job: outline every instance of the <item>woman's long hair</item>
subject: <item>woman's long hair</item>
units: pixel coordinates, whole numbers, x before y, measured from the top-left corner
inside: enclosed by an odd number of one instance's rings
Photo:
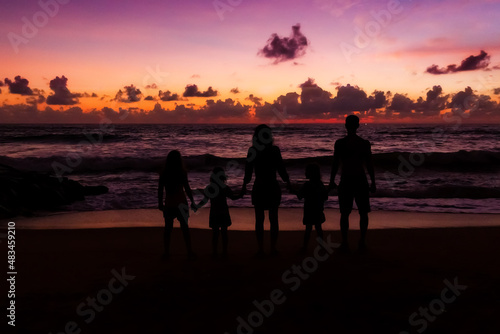
[[[167,156],[164,169],[162,173],[165,183],[165,188],[167,192],[173,192],[183,181],[187,173],[185,168],[181,154],[178,150],[171,150]]]
[[[255,129],[254,134],[252,140],[253,147],[258,148],[256,149],[261,150],[263,146],[264,147],[268,147],[272,145],[273,143],[272,129],[267,125],[265,124],[259,124]]]

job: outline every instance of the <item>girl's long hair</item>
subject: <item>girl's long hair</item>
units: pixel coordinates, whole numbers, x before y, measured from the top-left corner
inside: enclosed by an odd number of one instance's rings
[[[210,176],[210,183],[214,185],[222,185],[227,181],[227,177],[223,168],[221,167],[214,167]]]
[[[165,184],[165,188],[167,192],[173,192],[183,181],[187,173],[185,168],[181,154],[178,150],[173,150],[168,153],[165,163],[165,166],[162,172],[162,174]]]

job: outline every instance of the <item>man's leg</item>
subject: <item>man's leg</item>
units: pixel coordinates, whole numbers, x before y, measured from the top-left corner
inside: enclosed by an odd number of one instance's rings
[[[305,234],[304,232],[303,246],[302,251],[305,252],[307,251],[308,241],[309,243],[310,235],[312,230],[312,226],[313,225],[310,224],[306,225]]]
[[[349,248],[348,243],[348,239],[349,221],[349,217],[350,213],[341,213],[340,226],[341,224],[341,232],[342,240],[341,249],[347,250]]]
[[[366,248],[366,236],[368,225],[368,213],[366,212],[360,212],[360,233],[359,250],[365,250]]]
[[[366,250],[366,237],[368,226],[369,219],[368,218],[368,214],[371,210],[370,206],[369,197],[368,184],[361,186],[356,195],[355,200],[358,207],[360,218],[360,238],[358,248],[361,252]]]
[[[315,225],[316,232],[317,234],[317,238],[321,238],[319,239],[323,240],[323,232],[321,223],[319,223]]]
[[[218,246],[219,228],[217,227],[213,227],[212,230],[212,255],[214,258],[217,257],[218,251]]]
[[[222,245],[222,255],[224,258],[227,257],[228,239],[228,233],[227,228],[228,227],[225,226],[221,227]]]
[[[351,212],[353,207],[354,197],[354,190],[353,185],[341,181],[338,192],[339,206],[341,215],[340,222],[342,241],[339,251],[349,252],[348,236],[349,224],[349,216]]]

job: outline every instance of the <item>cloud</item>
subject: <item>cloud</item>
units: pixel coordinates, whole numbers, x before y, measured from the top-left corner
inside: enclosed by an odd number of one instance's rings
[[[126,86],[124,87],[124,91],[120,90],[116,93],[115,98],[111,100],[113,101],[124,102],[126,103],[137,102],[141,100],[142,95],[141,91],[132,84],[130,86]]]
[[[95,98],[99,96],[95,93],[90,94],[86,92],[82,93],[74,93],[73,95],[76,97],[91,98]]]
[[[5,78],[5,83],[9,88],[9,92],[12,94],[29,95],[33,95],[33,92],[31,88],[29,88],[29,82],[27,79],[23,78],[20,76],[16,76],[12,82],[9,78]]]
[[[295,92],[289,92],[288,94],[282,95],[278,97],[274,104],[277,108],[278,110],[286,112],[290,114],[296,114],[298,111],[300,107],[299,99],[300,95]]]
[[[239,94],[240,92],[238,88],[239,87],[234,87],[236,88],[233,88],[229,91],[234,94]]]
[[[301,89],[301,103],[305,103],[312,102],[318,100],[330,99],[332,94],[324,90],[317,85],[311,77],[307,81],[299,85]]]
[[[255,104],[253,105],[260,106],[262,105],[262,100],[264,99],[255,96],[252,94],[251,94],[244,100],[248,100]]]
[[[159,96],[160,100],[165,101],[177,101],[182,100],[178,94],[176,93],[172,94],[170,91],[162,92],[160,89],[159,94]]]
[[[486,95],[482,95],[478,96],[474,96],[473,102],[471,103],[470,114],[470,118],[478,118],[480,117],[484,119],[492,119],[500,116],[500,105],[496,102],[491,100],[491,97]]]
[[[240,102],[236,102],[230,98],[223,101],[221,100],[213,101],[215,100],[207,100],[206,105],[198,111],[198,121],[223,120],[227,120],[247,118],[249,115],[249,111],[250,107],[242,105]]]
[[[402,116],[409,114],[414,110],[414,104],[413,100],[402,94],[396,93],[393,97],[391,103],[387,108],[388,109],[392,111],[398,112]]]
[[[306,49],[309,43],[306,37],[300,32],[300,24],[292,26],[292,35],[289,37],[280,37],[275,33],[273,33],[267,42],[266,46],[259,51],[258,54],[268,58],[274,59],[274,64],[295,59],[302,56],[306,53]]]
[[[220,100],[207,99],[204,105],[193,103],[176,104],[169,109],[163,107],[157,102],[152,109],[142,109],[135,107],[113,109],[105,107],[100,110],[93,109],[85,111],[78,107],[71,106],[54,110],[49,105],[45,109],[37,110],[45,99],[43,90],[33,89],[33,96],[27,96],[24,104],[9,105],[5,102],[0,107],[0,120],[4,123],[23,123],[28,119],[34,123],[97,123],[105,117],[115,123],[188,123],[233,122],[281,122],[285,120],[291,122],[299,122],[303,120],[333,120],[342,121],[347,114],[357,113],[367,121],[381,122],[405,120],[419,122],[443,122],[442,116],[449,114],[458,115],[465,121],[482,122],[500,122],[500,105],[492,95],[477,95],[471,87],[467,87],[462,91],[445,94],[441,86],[435,85],[428,89],[425,95],[414,100],[404,94],[387,92],[376,90],[369,94],[359,87],[348,84],[337,88],[335,96],[318,86],[311,77],[298,86],[301,92],[289,92],[278,97],[271,103],[265,102],[260,98],[251,94],[240,103],[232,99]],[[179,94],[162,93],[162,97],[172,99],[175,95],[182,100]],[[144,100],[159,99],[155,96],[147,96]],[[123,99],[126,92],[121,95]]]
[[[485,69],[489,66],[490,60],[490,56],[485,51],[481,50],[480,54],[476,56],[472,55],[463,60],[460,65],[451,64],[444,68],[440,68],[434,64],[426,69],[426,73],[437,75],[467,71]]]
[[[449,95],[442,95],[442,87],[439,85],[435,85],[432,89],[427,92],[425,101],[421,96],[415,104],[415,111],[420,112],[424,114],[431,115],[439,115],[440,111],[446,108],[447,100],[448,102]]]
[[[200,78],[200,75],[196,74],[194,74],[190,77],[193,78]]]
[[[150,85],[146,85],[145,88],[148,89],[157,89],[158,87],[156,83],[154,83]]]
[[[26,102],[28,104],[34,105],[43,103],[47,100],[46,99],[43,95],[38,95],[37,97],[31,96],[27,97]]]
[[[386,94],[382,91],[375,91],[369,96],[361,89],[356,86],[347,85],[338,87],[336,96],[332,98],[332,94],[318,86],[311,77],[299,86],[302,90],[300,95],[295,92],[291,92],[284,95],[279,96],[273,104],[266,103],[262,106],[256,109],[256,116],[262,120],[272,119],[287,117],[294,119],[335,119],[343,116],[348,113],[356,112],[377,114],[377,109],[384,108],[387,104],[387,99]]]
[[[154,100],[153,96],[150,95],[146,97],[143,99],[146,101],[153,101]]]
[[[475,100],[475,96],[471,87],[467,86],[464,90],[454,94],[449,104],[448,103],[448,107],[453,109],[454,110],[461,111],[470,110]]]
[[[79,107],[70,107],[64,111],[55,110],[48,106],[42,110],[37,110],[37,103],[27,103],[29,104],[6,105],[0,106],[0,117],[4,123],[24,123],[28,118],[31,123],[99,123],[103,117],[102,112],[94,110],[85,112]]]
[[[199,91],[197,85],[193,84],[194,85],[187,85],[183,94],[184,97],[213,97],[218,95],[217,91],[212,89],[212,87],[209,87],[207,91],[203,92]]]
[[[493,94],[498,95],[500,94],[500,88],[494,88],[493,90]]]
[[[71,93],[67,87],[67,83],[68,79],[63,75],[61,78],[57,77],[51,80],[49,85],[51,90],[54,92],[53,94],[48,96],[46,102],[50,105],[73,105],[79,103],[78,97],[82,95],[76,94]]]
[[[384,92],[375,92],[375,95],[368,97],[365,91],[356,86],[352,86],[348,84],[344,86],[337,87],[337,94],[332,101],[332,107],[334,111],[343,113],[357,111],[367,111],[369,110],[383,107],[386,102]]]

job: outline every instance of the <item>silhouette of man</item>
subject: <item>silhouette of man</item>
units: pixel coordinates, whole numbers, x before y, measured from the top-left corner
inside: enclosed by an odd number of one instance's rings
[[[356,133],[359,126],[359,118],[354,115],[349,115],[345,121],[345,127],[348,135],[335,142],[334,153],[329,189],[336,189],[335,178],[337,173],[341,167],[341,175],[340,182],[338,186],[338,195],[341,217],[340,221],[342,240],[340,251],[349,252],[348,238],[349,222],[349,216],[353,207],[353,201],[355,200],[359,211],[360,219],[360,238],[358,248],[361,251],[366,251],[366,245],[365,239],[368,226],[368,213],[370,212],[369,191],[375,192],[376,188],[374,171],[371,159],[371,145],[369,141],[361,138]],[[371,180],[371,186],[368,185],[365,168],[369,175]]]

